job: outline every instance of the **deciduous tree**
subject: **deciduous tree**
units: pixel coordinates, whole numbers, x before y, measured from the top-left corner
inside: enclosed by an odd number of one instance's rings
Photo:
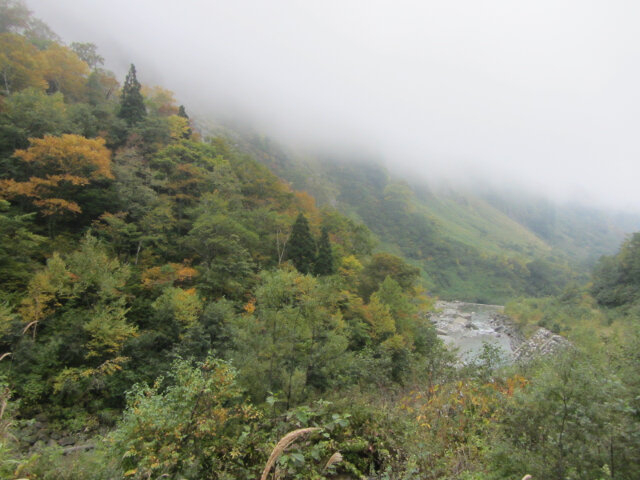
[[[288,406],[298,402],[313,389],[321,391],[329,387],[339,376],[340,367],[346,367],[344,354],[348,343],[343,321],[330,288],[324,288],[318,279],[292,271],[279,270],[274,272],[264,272],[261,276],[261,284],[255,291],[255,300],[248,303],[245,308],[246,313],[231,320],[235,340],[233,358],[242,369],[244,384],[259,401],[263,401],[268,392],[281,392],[284,396]]]
[[[0,0],[0,33],[4,33],[11,32],[16,33],[27,27],[31,13],[26,6],[23,1],[15,0]]]
[[[0,80],[1,90],[4,95],[9,95],[13,92],[29,87],[32,87],[44,90],[47,85],[40,62],[41,61],[40,52],[22,36],[10,33],[2,33],[0,36]]]
[[[47,93],[62,92],[67,101],[86,101],[86,85],[87,77],[90,71],[86,63],[79,58],[71,49],[57,44],[53,44],[48,48],[41,52],[41,58],[40,62],[43,67],[43,76],[48,85]]]
[[[31,175],[27,181],[18,181],[11,179],[0,181],[4,196],[8,198],[25,197],[33,202],[45,216],[57,215],[65,213],[81,213],[81,206],[70,196],[65,194],[64,187],[69,185],[76,186],[84,186],[95,180],[102,178],[113,178],[111,171],[110,151],[106,148],[104,138],[89,139],[76,135],[68,134],[57,137],[48,135],[41,139],[34,138],[30,139],[31,146],[27,149],[16,151],[15,156],[27,164]]]
[[[366,265],[361,274],[360,279],[360,291],[363,298],[368,299],[371,294],[378,289],[379,286],[385,279],[388,276],[395,280],[404,290],[411,288],[417,279],[419,274],[419,269],[407,264],[404,260],[396,256],[385,253],[380,253],[374,255],[370,262]]]
[[[110,437],[114,448],[122,462],[126,478],[140,479],[168,477],[175,478],[252,478],[242,460],[254,446],[242,447],[247,435],[243,434],[243,426],[251,424],[258,418],[258,413],[249,405],[243,402],[242,393],[235,381],[235,371],[228,364],[210,357],[193,367],[188,361],[178,359],[169,370],[170,388],[163,388],[159,382],[153,386],[137,385],[128,396],[128,406],[122,422]]]
[[[28,88],[14,93],[5,98],[2,111],[0,115],[0,155],[9,157],[17,149],[23,149],[29,146],[28,138],[32,137],[39,138],[47,134],[52,135],[60,135],[64,133],[75,133],[67,114],[67,107],[64,103],[62,94],[58,93],[48,96],[43,89]]]
[[[74,42],[71,44],[71,48],[81,60],[85,62],[92,70],[96,69],[100,65],[104,65],[104,58],[97,53],[97,48],[95,44],[91,43],[86,43]]]
[[[34,214],[22,215],[13,215],[8,213],[9,203],[0,199],[0,284],[5,291],[9,291],[26,286],[29,276],[36,265],[35,259],[37,247],[43,242],[44,238],[33,233],[30,228]]]
[[[24,333],[30,335],[23,342],[33,342],[47,355],[32,360],[39,365],[29,365],[19,362],[15,367],[20,370],[25,369],[44,376],[39,394],[59,394],[71,401],[89,400],[88,391],[104,388],[104,379],[118,371],[127,359],[122,353],[126,341],[136,335],[136,328],[127,319],[127,308],[121,291],[129,275],[129,269],[109,256],[96,238],[88,235],[82,240],[79,250],[63,256],[56,253],[48,260],[47,266],[33,277],[28,286],[26,296],[18,309],[24,325]]]

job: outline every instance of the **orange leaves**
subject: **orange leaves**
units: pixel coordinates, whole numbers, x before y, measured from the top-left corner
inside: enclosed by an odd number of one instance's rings
[[[189,281],[198,275],[198,272],[193,268],[189,266],[183,264],[176,273],[178,282],[184,282]]]
[[[42,213],[46,216],[60,214],[67,212],[76,213],[82,212],[80,206],[75,202],[57,198],[42,198],[52,189],[58,186],[63,182],[67,182],[73,185],[85,185],[89,182],[85,178],[68,175],[52,175],[45,178],[31,177],[28,182],[17,182],[13,180],[0,180],[0,186],[3,190],[6,197],[11,198],[18,196],[25,196],[33,199],[33,204],[40,207]]]
[[[45,178],[31,177],[29,182],[37,186],[48,187],[53,187],[57,186],[60,182],[67,182],[73,185],[82,186],[86,185],[90,182],[86,178],[68,174],[63,174],[61,175],[49,175]]]
[[[27,196],[34,196],[35,189],[35,185],[33,183],[23,182],[17,182],[12,179],[6,180],[0,180],[0,187],[2,192],[2,196],[6,198],[11,198],[22,195]]]
[[[243,308],[248,314],[252,314],[255,310],[256,308],[256,304],[255,306],[256,299],[254,298],[252,298],[245,304]]]
[[[504,397],[508,397],[526,386],[528,382],[525,378],[519,375],[514,376],[488,384],[482,384],[469,380],[434,385],[426,391],[413,391],[401,399],[401,408],[413,416],[417,424],[430,430],[446,443],[457,442],[469,435],[474,435],[478,428],[487,428],[502,417],[503,413]]]
[[[294,194],[298,207],[304,211],[304,212],[309,214],[316,213],[316,204],[315,199],[311,195],[304,191],[295,191]]]
[[[25,181],[19,182],[12,179],[0,180],[0,187],[5,198],[26,197],[32,200],[34,205],[40,208],[41,213],[48,216],[66,213],[79,213],[83,210],[75,201],[59,198],[56,191],[63,185],[86,186],[93,180],[104,178],[112,179],[110,151],[106,148],[104,138],[90,139],[77,135],[63,135],[59,137],[47,136],[41,139],[30,138],[31,146],[25,150],[16,150],[15,156],[28,164],[31,171],[36,174]]]
[[[111,169],[111,158],[110,151],[106,148],[104,138],[88,139],[79,135],[66,134],[58,137],[47,135],[41,139],[33,138],[29,139],[31,146],[25,150],[17,150],[14,155],[25,162],[33,164],[35,169],[43,169],[53,174],[66,174],[87,176],[92,179],[105,178],[114,179]]]
[[[174,264],[169,264],[169,266],[159,267],[153,267],[147,270],[142,273],[142,283],[143,287],[149,289],[160,286],[171,284],[175,281],[175,272],[172,268]]]
[[[47,199],[35,200],[33,204],[41,208],[41,212],[46,216],[59,215],[66,213],[81,213],[81,208],[76,202],[68,201],[57,198],[51,198]]]
[[[31,177],[28,182],[16,182],[14,179],[2,180],[2,186],[6,196],[11,197],[19,195],[39,198],[38,192],[43,189],[52,188],[57,186],[61,183],[66,181],[74,185],[86,185],[89,181],[84,178],[71,175],[47,175],[45,178]]]
[[[142,273],[142,284],[144,288],[150,289],[159,286],[173,285],[177,283],[187,283],[193,279],[198,275],[198,272],[185,261],[183,264],[174,263],[170,263],[161,267],[152,267]]]
[[[293,191],[293,201],[289,207],[284,211],[290,216],[294,217],[299,213],[303,213],[308,219],[311,226],[315,229],[321,222],[321,217],[320,212],[317,207],[315,198],[305,191]],[[291,191],[287,185],[282,184],[283,188],[289,191]]]
[[[522,390],[528,385],[529,381],[524,377],[517,374],[512,377],[510,377],[506,380],[505,384],[494,384],[494,388],[505,396],[510,397],[514,394],[516,390]]]

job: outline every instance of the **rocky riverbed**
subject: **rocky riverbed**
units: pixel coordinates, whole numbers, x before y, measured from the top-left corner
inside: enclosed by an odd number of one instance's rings
[[[438,301],[435,305],[435,311],[430,313],[429,318],[434,323],[439,337],[448,345],[456,349],[462,361],[471,361],[482,351],[484,342],[499,347],[506,361],[528,361],[540,355],[546,355],[553,354],[571,345],[564,337],[557,335],[546,329],[540,327],[534,335],[527,339],[523,338],[511,319],[504,314],[504,306],[457,302]]]
[[[514,359],[514,353],[523,341],[509,318],[504,315],[504,306],[456,302],[437,301],[435,307],[435,311],[429,316],[436,328],[438,335],[447,345],[457,348],[460,356],[463,361],[471,360],[482,351],[483,343],[489,343],[501,349],[506,359]]]

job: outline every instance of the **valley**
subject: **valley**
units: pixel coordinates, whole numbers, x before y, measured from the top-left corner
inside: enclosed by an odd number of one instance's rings
[[[308,70],[303,82],[272,57],[293,45],[295,69],[307,66],[314,51],[336,62],[342,49],[325,49],[327,42],[356,40],[359,50],[370,46],[359,27],[370,23],[387,30],[404,8],[393,7],[393,15],[367,16],[342,6],[333,14],[329,3],[199,3],[188,8],[178,2],[31,1],[63,28],[59,35],[33,14],[23,0],[0,0],[0,478],[9,480],[636,480],[640,471],[640,211],[623,182],[636,177],[622,158],[621,137],[614,138],[616,149],[598,150],[599,136],[613,130],[620,110],[587,141],[588,124],[565,122],[554,135],[539,133],[521,101],[503,126],[487,136],[509,102],[509,77],[500,75],[499,102],[468,116],[478,103],[458,94],[446,99],[447,82],[430,89],[428,81],[469,53],[480,54],[483,35],[447,62],[431,63],[417,95],[405,98],[404,114],[422,108],[419,116],[392,114],[414,79],[406,71],[431,50],[412,57],[393,50],[404,35],[438,35],[438,29],[415,28],[374,44],[371,55],[350,55],[348,65]],[[553,124],[556,103],[588,92],[588,110],[598,113],[597,102],[590,102],[608,76],[582,76],[570,85],[571,95],[554,94],[539,127]],[[449,37],[442,46],[465,37],[478,15],[459,15],[476,4],[455,10],[455,25],[442,24]],[[588,187],[575,203],[549,190],[551,185]],[[383,78],[380,92],[367,90],[381,79],[356,67],[369,57]],[[480,84],[464,73],[465,93]],[[73,36],[96,33],[100,45]],[[316,21],[336,21],[332,28],[311,28]],[[597,79],[598,88],[580,90],[581,83]],[[309,89],[288,104],[290,94],[302,86]],[[554,68],[548,80],[559,83],[562,69]],[[609,195],[603,179],[618,178]],[[389,89],[385,81],[400,80],[403,88]],[[348,105],[362,94],[362,109]],[[504,12],[510,26],[517,9]],[[249,112],[264,109],[259,123]],[[599,190],[609,202],[588,195]],[[577,65],[562,56],[562,68]],[[216,41],[202,42],[207,35],[221,35]],[[587,50],[590,66],[598,52]],[[601,31],[589,27],[587,40]],[[446,108],[437,113],[436,96]]]
[[[522,342],[522,338],[517,332],[510,319],[503,314],[504,310],[503,306],[468,303],[456,301],[452,302],[439,301],[434,304],[434,309],[429,318],[434,324],[439,337],[451,348],[457,349],[458,355],[463,362],[473,362],[483,349],[483,345],[487,343],[498,349],[500,354],[508,361],[513,360],[513,353]]]

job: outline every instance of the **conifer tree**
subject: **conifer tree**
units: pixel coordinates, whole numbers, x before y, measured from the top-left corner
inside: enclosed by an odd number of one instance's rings
[[[306,274],[311,272],[315,261],[315,246],[314,241],[311,235],[307,219],[301,212],[297,218],[293,226],[291,236],[288,245],[288,257],[299,272]]]
[[[190,119],[186,112],[184,105],[180,105],[179,107],[178,116],[183,118],[187,120],[187,122],[190,122]],[[185,132],[183,134],[183,138],[187,139],[191,137],[192,131],[190,125]]]
[[[121,96],[120,109],[118,116],[126,121],[129,126],[136,124],[146,116],[146,109],[141,91],[141,84],[137,81],[135,66],[131,64],[130,69],[126,77]]]
[[[333,256],[327,228],[323,227],[320,239],[318,243],[318,253],[316,261],[314,265],[314,273],[317,275],[330,275],[334,273]]]

